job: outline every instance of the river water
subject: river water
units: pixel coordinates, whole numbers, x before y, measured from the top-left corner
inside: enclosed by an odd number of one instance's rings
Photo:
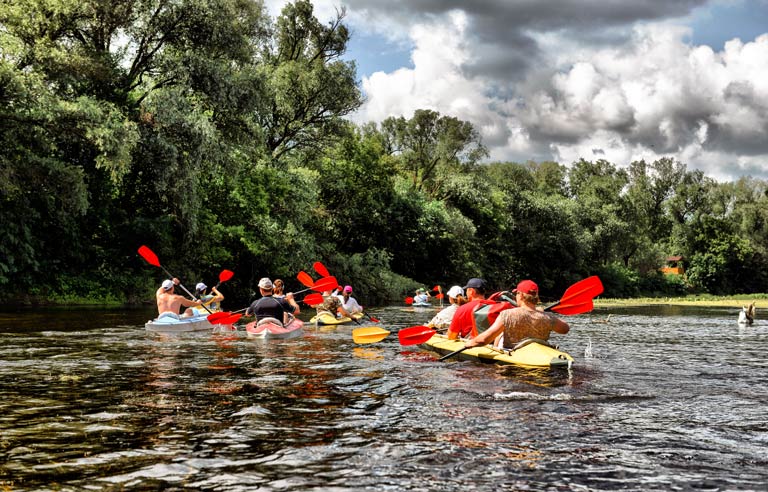
[[[75,310],[0,314],[0,490],[262,490],[266,491],[419,490],[440,491],[555,490],[559,491],[646,490],[721,491],[768,489],[768,321],[758,319],[752,327],[738,327],[736,308],[689,308],[599,309],[587,315],[569,317],[571,333],[552,338],[576,359],[571,370],[540,371],[453,360],[438,362],[434,353],[398,345],[397,329],[426,322],[435,311],[409,311],[394,307],[370,311],[393,334],[377,344],[355,345],[350,334],[355,325],[308,330],[303,338],[272,341],[249,339],[243,332],[164,335],[145,332],[143,324],[153,313],[146,311]]]

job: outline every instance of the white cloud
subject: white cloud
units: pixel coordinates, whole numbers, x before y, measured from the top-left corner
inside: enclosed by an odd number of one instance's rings
[[[576,46],[564,35],[548,33],[538,45],[543,52],[536,69],[526,74],[525,80],[504,85],[504,81],[467,75],[466,66],[484,54],[473,52],[466,15],[453,12],[448,23],[439,19],[429,24],[417,24],[411,29],[414,69],[401,69],[389,74],[380,72],[362,80],[368,101],[355,118],[359,121],[379,121],[394,114],[409,117],[415,109],[428,108],[472,122],[479,129],[494,158],[523,161],[529,159],[555,159],[567,165],[581,157],[588,159],[605,158],[621,166],[640,158],[651,160],[670,155],[721,180],[748,172],[768,178],[768,35],[751,42],[730,41],[721,53],[704,46],[693,46],[683,41],[690,33],[687,28],[666,24],[639,26],[626,44],[607,47]],[[490,94],[490,86],[502,88],[499,92],[513,97],[503,100]]]

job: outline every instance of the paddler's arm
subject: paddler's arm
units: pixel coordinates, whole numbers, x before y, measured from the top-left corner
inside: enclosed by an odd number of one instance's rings
[[[300,308],[298,304],[295,300],[294,298],[294,294],[290,292],[286,294],[285,299],[293,308],[294,309],[292,313],[289,314],[297,315],[300,314]]]
[[[203,301],[199,300],[191,300],[186,298],[182,296],[178,296],[181,300],[181,305],[185,307],[196,307],[201,305]]]
[[[491,343],[504,329],[503,324],[498,317],[497,319],[490,328],[485,331],[472,339],[465,342],[465,347],[470,348]]]
[[[553,321],[552,330],[560,334],[567,334],[570,329],[569,324],[552,314],[548,314]]]
[[[219,292],[215,286],[210,289],[214,293],[214,297],[210,300],[209,304],[212,303],[220,302],[224,300],[224,296]]]

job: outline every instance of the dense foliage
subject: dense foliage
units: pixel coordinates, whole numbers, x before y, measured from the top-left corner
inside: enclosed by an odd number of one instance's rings
[[[631,163],[627,168],[603,161],[480,164],[488,154],[472,124],[429,110],[357,127],[344,120],[362,104],[354,63],[343,59],[349,36],[342,11],[326,25],[315,18],[311,2],[299,0],[286,6],[277,19],[270,19],[259,1],[235,0],[7,0],[0,8],[0,229],[0,283],[9,299],[146,301],[165,273],[146,264],[135,251],[146,243],[159,255],[164,267],[189,284],[202,280],[212,284],[223,267],[237,272],[226,288],[229,299],[247,300],[260,276],[282,277],[297,289],[296,274],[320,260],[368,304],[397,299],[416,286],[448,285],[483,275],[497,289],[509,288],[523,277],[535,278],[550,297],[557,297],[569,284],[588,275],[601,274],[609,296],[696,292],[745,293],[763,291],[768,274],[768,188],[763,181],[745,177],[734,183],[718,183],[672,159]],[[687,276],[664,276],[658,272],[669,255],[683,255]]]

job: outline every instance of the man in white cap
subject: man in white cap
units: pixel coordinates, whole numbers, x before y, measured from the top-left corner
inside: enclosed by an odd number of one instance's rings
[[[190,317],[195,314],[192,307],[201,306],[201,301],[197,300],[190,300],[180,295],[174,294],[174,287],[180,283],[178,279],[174,278],[173,280],[167,279],[163,281],[161,286],[156,293],[157,308],[159,313],[158,318],[165,317],[172,317],[178,319],[181,317]],[[182,316],[179,315],[179,311],[182,306],[187,308]]]
[[[245,316],[255,315],[257,322],[267,319],[273,320],[286,326],[294,314],[298,314],[300,310],[298,305],[294,299],[293,293],[287,293],[285,297],[279,298],[273,297],[273,284],[271,280],[265,277],[259,280],[258,286],[262,297],[253,302],[246,310]]]
[[[447,329],[450,325],[455,313],[459,306],[467,302],[466,298],[464,296],[464,291],[459,285],[454,285],[447,292],[450,304],[435,315],[427,325],[433,328],[440,329]]]

